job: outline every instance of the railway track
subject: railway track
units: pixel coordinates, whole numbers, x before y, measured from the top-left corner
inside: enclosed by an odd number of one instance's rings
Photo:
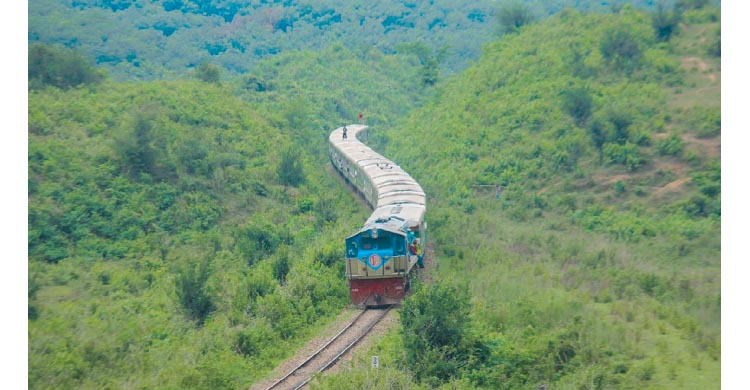
[[[278,380],[266,388],[266,390],[296,390],[305,386],[312,378],[314,374],[325,371],[332,366],[371,331],[374,326],[388,314],[392,306],[388,306],[382,309],[367,309],[363,310],[337,334],[316,351]]]

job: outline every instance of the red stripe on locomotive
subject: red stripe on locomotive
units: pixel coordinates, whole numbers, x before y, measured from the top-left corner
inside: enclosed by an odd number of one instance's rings
[[[404,278],[399,277],[397,278],[359,279],[350,279],[349,283],[351,300],[353,304],[369,306],[378,305],[394,304],[399,302],[404,299],[406,287]]]

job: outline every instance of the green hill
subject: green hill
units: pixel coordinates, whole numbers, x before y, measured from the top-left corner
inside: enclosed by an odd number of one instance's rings
[[[323,50],[340,43],[351,49],[375,48],[386,53],[400,52],[401,44],[416,42],[422,44],[441,61],[441,67],[447,73],[457,72],[479,58],[482,45],[496,38],[498,6],[513,2],[446,0],[415,1],[283,0],[177,0],[161,1],[139,0],[80,0],[65,2],[50,0],[36,0],[28,3],[29,41],[80,49],[117,80],[145,79],[174,79],[185,75],[204,62],[216,63],[229,74],[242,74],[252,70],[261,60],[301,50]],[[530,0],[525,2],[534,16],[541,19],[567,6],[589,11],[607,11],[621,7],[625,0],[603,2],[596,0]],[[629,2],[644,7],[653,6],[653,0],[635,0]]]
[[[721,213],[719,9],[685,11],[677,32],[667,40],[654,29],[654,16],[626,6],[614,14],[582,14],[570,9],[487,44],[479,62],[447,80],[434,79],[434,63],[424,61],[429,46],[405,45],[397,55],[384,54],[379,48],[333,44],[319,51],[290,51],[258,60],[251,71],[236,77],[209,63],[190,72],[191,80],[116,83],[68,52],[34,46],[28,98],[28,388],[242,388],[258,381],[335,317],[348,302],[340,244],[369,214],[330,169],[325,155],[328,130],[363,114],[372,128],[370,143],[412,174],[428,193],[430,229],[436,252],[435,285],[420,287],[404,306],[403,320],[414,327],[390,333],[366,355],[380,355],[381,368],[376,372],[360,367],[315,382],[315,388],[587,388],[718,388],[720,383],[720,234]],[[86,4],[120,4],[135,13],[132,2],[80,2]],[[440,320],[433,336],[420,332]]]
[[[338,263],[340,240],[364,222],[368,211],[346,190],[327,165],[327,137],[331,127],[351,121],[361,112],[375,128],[392,123],[422,100],[421,66],[411,56],[397,57],[366,51],[357,54],[337,45],[326,51],[281,55],[260,63],[255,72],[239,78],[195,74],[196,80],[121,83],[83,75],[96,75],[77,54],[34,45],[31,51],[28,138],[28,248],[29,388],[98,388],[131,386],[162,388],[243,388],[259,380],[349,304],[342,263]]]
[[[386,386],[401,382],[416,387],[537,389],[541,388],[720,388],[720,371],[720,86],[720,59],[711,55],[718,39],[718,10],[691,11],[670,41],[658,42],[649,15],[625,7],[615,15],[585,15],[569,10],[486,46],[479,62],[437,88],[434,100],[388,132],[385,153],[416,177],[429,196],[429,221],[436,248],[439,280],[469,291],[473,320],[462,342],[411,355],[408,346],[416,331],[399,329],[366,356],[380,355],[381,371],[376,375],[362,368],[321,381],[316,388],[361,387],[367,381]],[[419,356],[443,356],[428,363]],[[496,200],[495,184],[504,189]],[[464,353],[466,343],[476,346]],[[401,316],[413,323],[410,313]],[[360,368],[370,363],[363,357]]]
[[[375,48],[386,53],[395,53],[400,45],[407,42],[421,42],[435,52],[445,48],[451,52],[443,60],[444,68],[449,71],[459,69],[478,56],[482,44],[493,37],[493,1],[483,0],[468,6],[462,1],[446,0],[427,2],[355,2],[338,0],[264,1],[207,0],[193,1],[118,1],[106,0],[65,2],[40,0],[29,3],[29,41],[79,48],[117,79],[170,79],[184,75],[203,62],[217,63],[228,73],[240,74],[250,71],[263,59],[303,50],[323,50],[335,44],[343,44],[353,50]]]

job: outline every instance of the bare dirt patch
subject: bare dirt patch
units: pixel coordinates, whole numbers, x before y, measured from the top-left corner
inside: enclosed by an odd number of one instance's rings
[[[662,159],[656,158],[653,163],[654,165],[654,169],[659,170],[671,172],[678,177],[683,177],[687,175],[688,170],[689,166],[683,162],[672,160]]]
[[[708,67],[707,63],[702,59],[698,57],[683,57],[681,60],[682,65],[685,70],[689,70],[692,68],[697,68],[702,71],[707,71]]]
[[[602,174],[598,174],[593,178],[597,183],[601,183],[605,185],[610,185],[615,183],[619,181],[626,181],[632,178],[634,176],[631,174],[618,174],[610,175]]]
[[[681,64],[683,68],[687,71],[691,71],[693,69],[697,69],[702,73],[701,77],[713,82],[717,81],[717,76],[716,72],[710,71],[710,67],[703,58],[695,57],[683,57],[681,60]]]
[[[668,192],[675,192],[680,190],[683,185],[691,181],[690,177],[685,177],[678,179],[669,183],[662,187],[657,188],[653,195],[660,196]]]
[[[692,180],[688,175],[689,167],[687,163],[670,159],[664,159],[658,158],[654,160],[654,169],[660,171],[671,172],[676,178],[675,180],[671,181],[664,185],[655,187],[654,192],[654,196],[661,196],[667,193],[679,191],[685,184],[690,182]]]
[[[719,158],[721,154],[721,137],[706,138],[706,139],[696,137],[690,134],[686,134],[682,136],[686,143],[688,147],[691,147],[695,149],[701,154],[707,157],[712,158]]]

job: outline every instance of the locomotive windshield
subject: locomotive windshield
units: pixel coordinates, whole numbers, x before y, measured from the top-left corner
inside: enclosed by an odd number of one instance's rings
[[[361,249],[368,250],[374,250],[391,249],[393,246],[393,237],[381,237],[377,238],[361,237],[360,240]]]

